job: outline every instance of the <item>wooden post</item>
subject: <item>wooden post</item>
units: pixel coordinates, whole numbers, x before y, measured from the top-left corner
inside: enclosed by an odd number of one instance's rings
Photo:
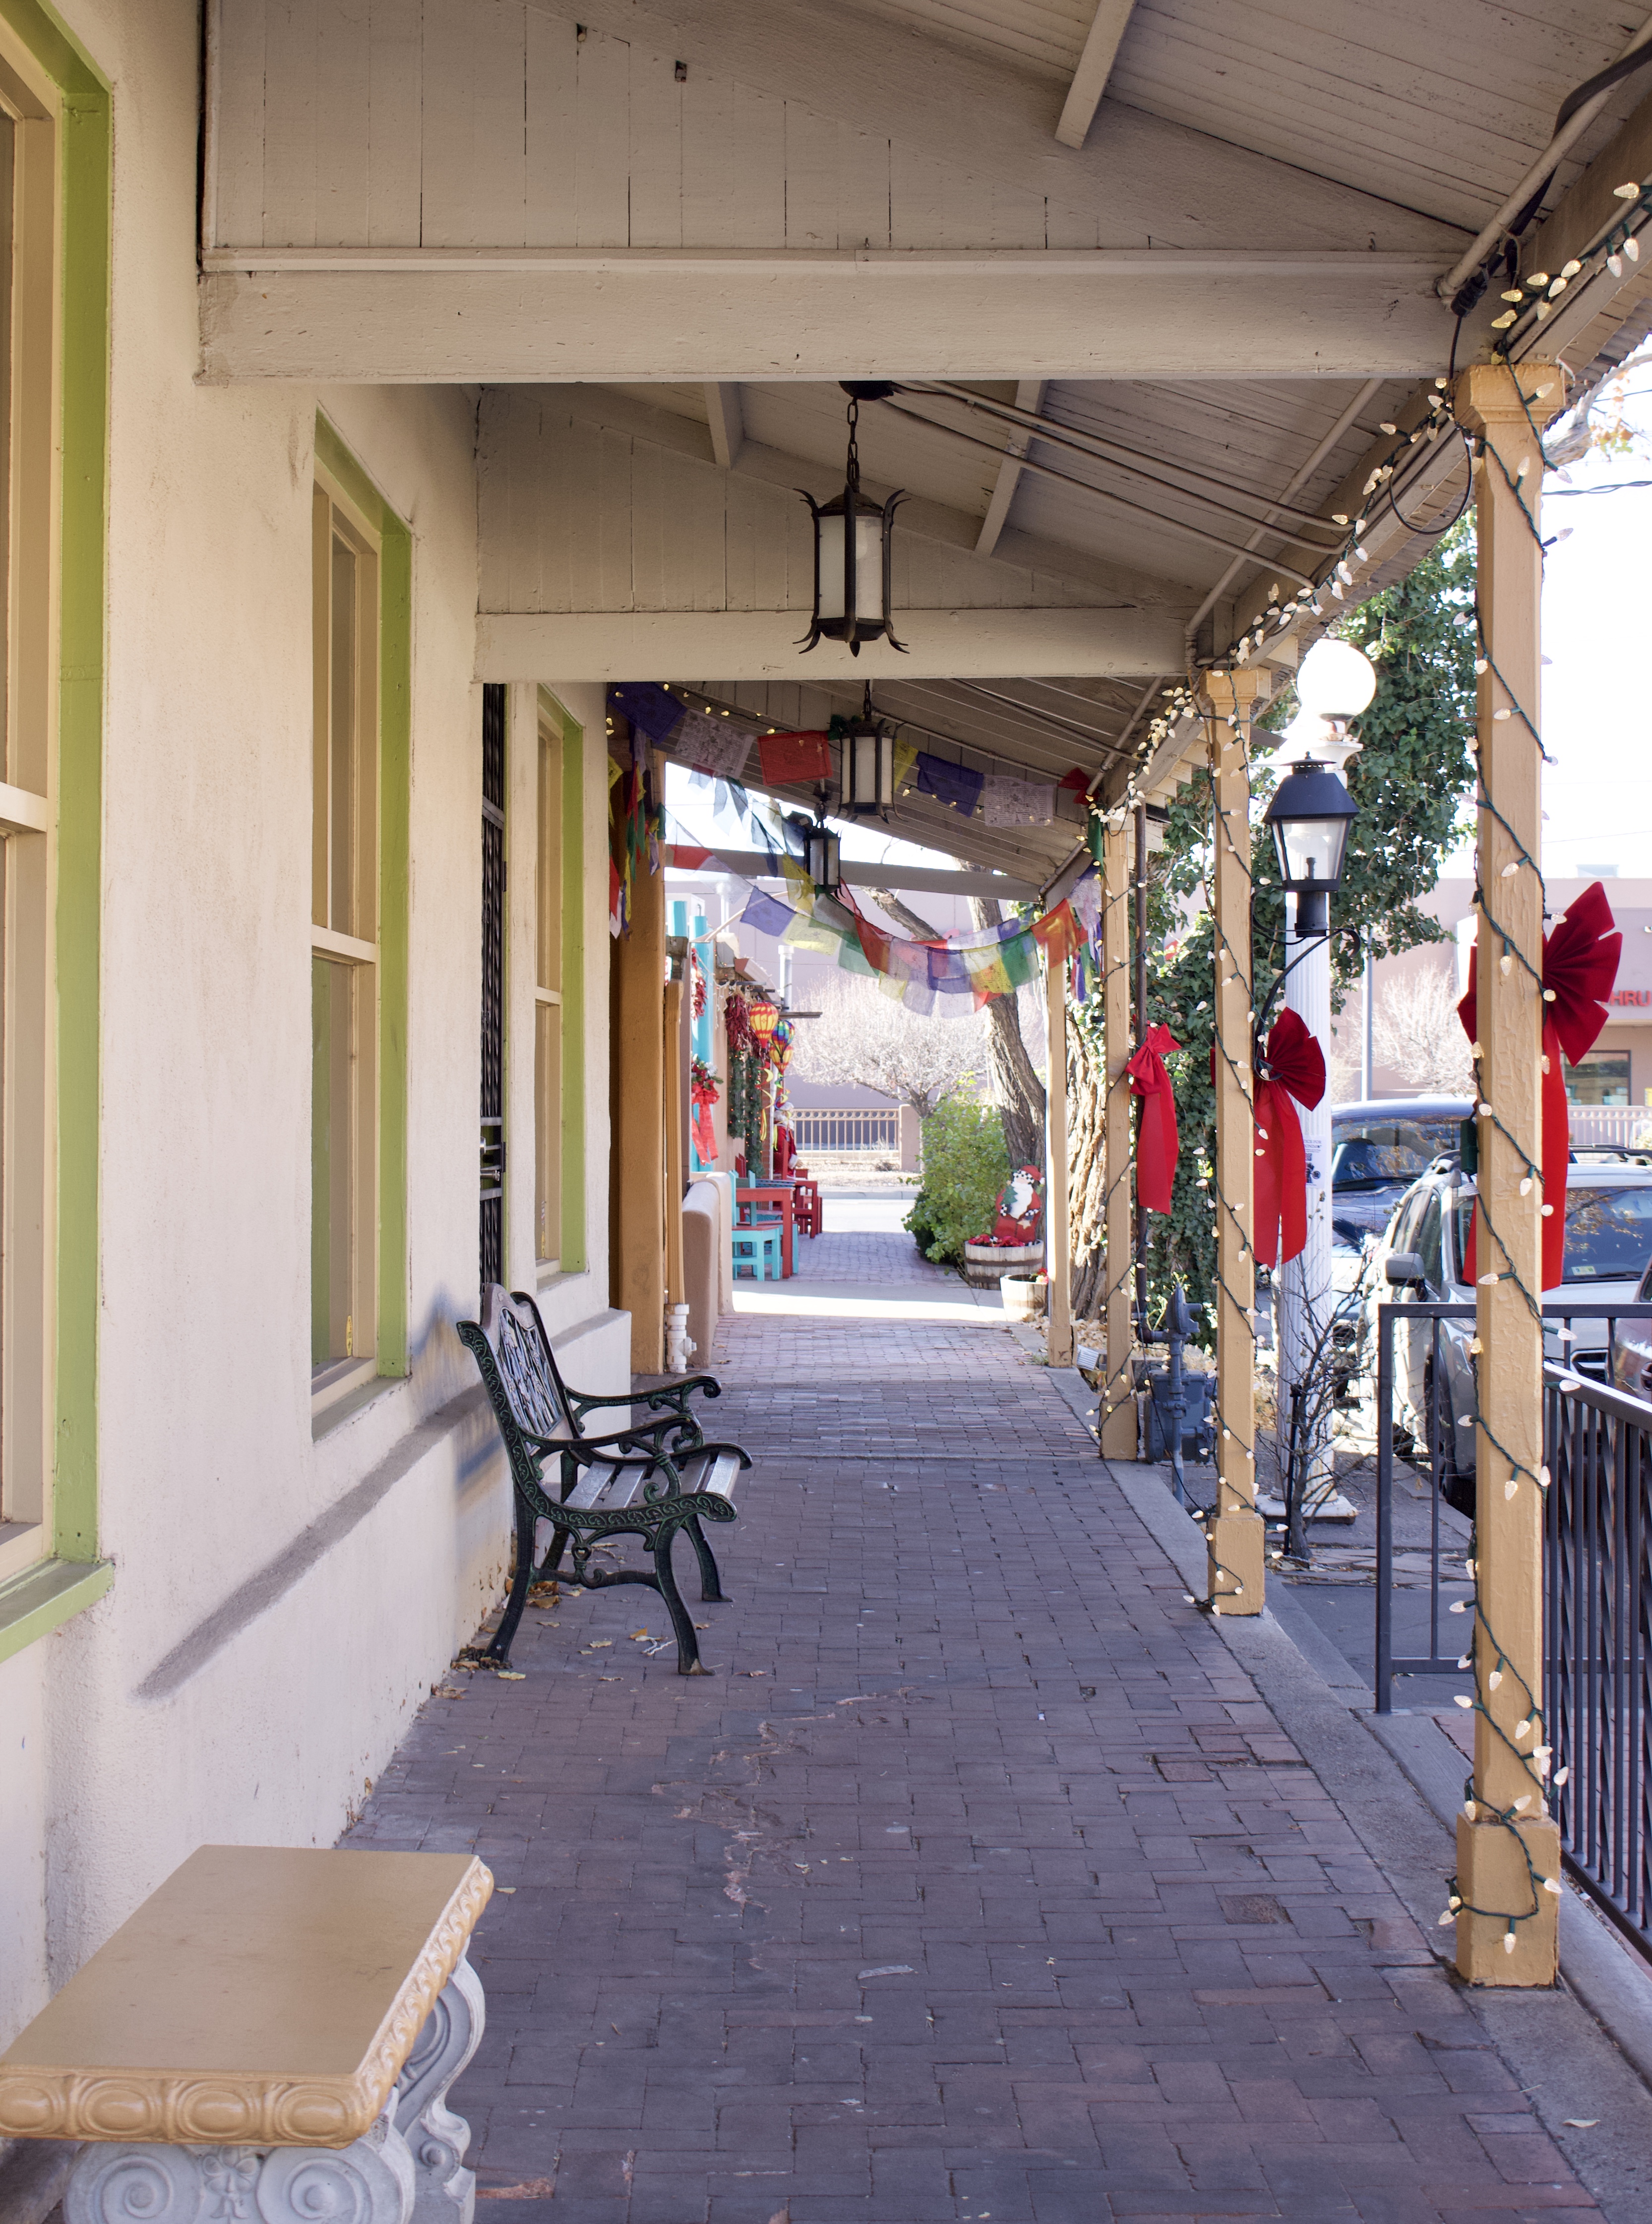
[[[1104,831],[1102,942],[1105,1095],[1104,1116],[1104,1300],[1107,1365],[1102,1395],[1101,1454],[1110,1459],[1134,1460],[1137,1453],[1136,1422],[1131,1365],[1134,1345],[1130,1311],[1135,1190],[1131,1159],[1131,1096],[1125,1071],[1131,1053],[1129,922],[1130,831],[1123,825]]]
[[[683,1200],[686,1188],[685,1123],[683,1097],[684,982],[679,979],[665,983],[663,997],[662,1066],[666,1096],[664,1131],[666,1157],[663,1197],[666,1305],[687,1302],[683,1253]]]
[[[663,1005],[666,970],[665,874],[649,872],[646,857],[635,872],[629,931],[611,945],[611,1289],[612,1305],[631,1315],[631,1365],[635,1373],[657,1374],[664,1369],[665,1245],[665,1076]]]
[[[1048,1289],[1048,1342],[1049,1364],[1069,1368],[1074,1359],[1071,1311],[1071,1242],[1067,1110],[1067,1067],[1066,961],[1046,953],[1048,1068],[1047,1105],[1046,1252]]]
[[[1543,465],[1538,431],[1560,401],[1560,374],[1553,365],[1475,366],[1458,381],[1458,415],[1485,444],[1474,468],[1481,643],[1477,720],[1481,781],[1477,877],[1477,1084],[1479,1096],[1477,1248],[1477,1592],[1473,1805],[1458,1818],[1457,1968],[1470,1983],[1547,1987],[1557,1975],[1559,1898],[1530,1881],[1559,1875],[1559,1829],[1547,1813],[1538,1766],[1523,1759],[1547,1740],[1536,1715],[1542,1689],[1542,1446],[1541,1282],[1542,1184],[1530,1176],[1541,1159],[1541,932],[1540,749],[1525,719],[1539,729],[1541,559],[1538,520]]]
[[[1251,1040],[1253,993],[1249,767],[1251,720],[1270,688],[1268,671],[1254,668],[1206,675],[1212,812],[1216,1109],[1215,1209],[1217,1227],[1218,1507],[1208,1527],[1210,1593],[1224,1614],[1258,1614],[1264,1606],[1264,1524],[1256,1507],[1254,1291],[1254,1083]]]

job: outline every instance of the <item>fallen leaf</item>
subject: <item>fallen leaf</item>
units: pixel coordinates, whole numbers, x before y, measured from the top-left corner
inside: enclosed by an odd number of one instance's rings
[[[636,1641],[646,1639],[649,1633],[648,1629],[644,1628],[630,1633],[632,1641]]]
[[[590,1650],[603,1649],[611,1646],[613,1640],[592,1640]]]
[[[911,1965],[881,1965],[877,1967],[864,1969],[858,1974],[858,1981],[864,1981],[872,1979],[896,1974],[915,1973]]]
[[[710,1627],[709,1622],[697,1622],[693,1625],[696,1630],[703,1630]]]
[[[1566,2127],[1572,2128],[1596,2128],[1600,2120],[1564,2120]]]
[[[554,2196],[555,2183],[554,2179],[537,2179],[503,2188],[477,2188],[476,2199],[516,2200],[520,2199],[548,2200]]]
[[[525,1680],[525,1671],[516,1671],[502,1669],[497,1671],[499,1680]]]
[[[495,1890],[500,1893],[508,1895],[515,1893],[517,1888],[496,1886]]]
[[[598,1680],[604,1681],[614,1681],[622,1680],[616,1675],[603,1675]]]

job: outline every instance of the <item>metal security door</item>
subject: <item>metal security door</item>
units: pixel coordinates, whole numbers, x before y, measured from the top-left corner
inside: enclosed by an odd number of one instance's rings
[[[503,684],[484,684],[483,692],[482,932],[479,1254],[481,1286],[503,1282],[503,1190],[505,1155],[503,1078],[503,942],[506,874],[504,830],[506,689]]]

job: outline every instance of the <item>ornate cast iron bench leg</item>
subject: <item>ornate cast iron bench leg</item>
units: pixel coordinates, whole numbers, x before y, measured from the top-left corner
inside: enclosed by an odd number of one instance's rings
[[[721,1589],[719,1569],[699,1520],[696,1516],[690,1518],[686,1526],[698,1560],[702,1583],[702,1602],[728,1602]]]
[[[670,1557],[678,1531],[687,1525],[697,1532],[698,1524],[691,1514],[686,1520],[674,1519],[661,1520],[652,1542],[656,1586],[670,1615],[678,1643],[678,1673],[684,1675],[708,1675],[715,1672],[700,1662],[695,1629],[676,1585]]]

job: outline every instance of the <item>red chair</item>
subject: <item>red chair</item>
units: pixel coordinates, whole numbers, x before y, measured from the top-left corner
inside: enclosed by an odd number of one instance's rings
[[[822,1201],[818,1184],[809,1178],[797,1178],[794,1183],[794,1218],[796,1228],[807,1235],[817,1237],[822,1233]]]

